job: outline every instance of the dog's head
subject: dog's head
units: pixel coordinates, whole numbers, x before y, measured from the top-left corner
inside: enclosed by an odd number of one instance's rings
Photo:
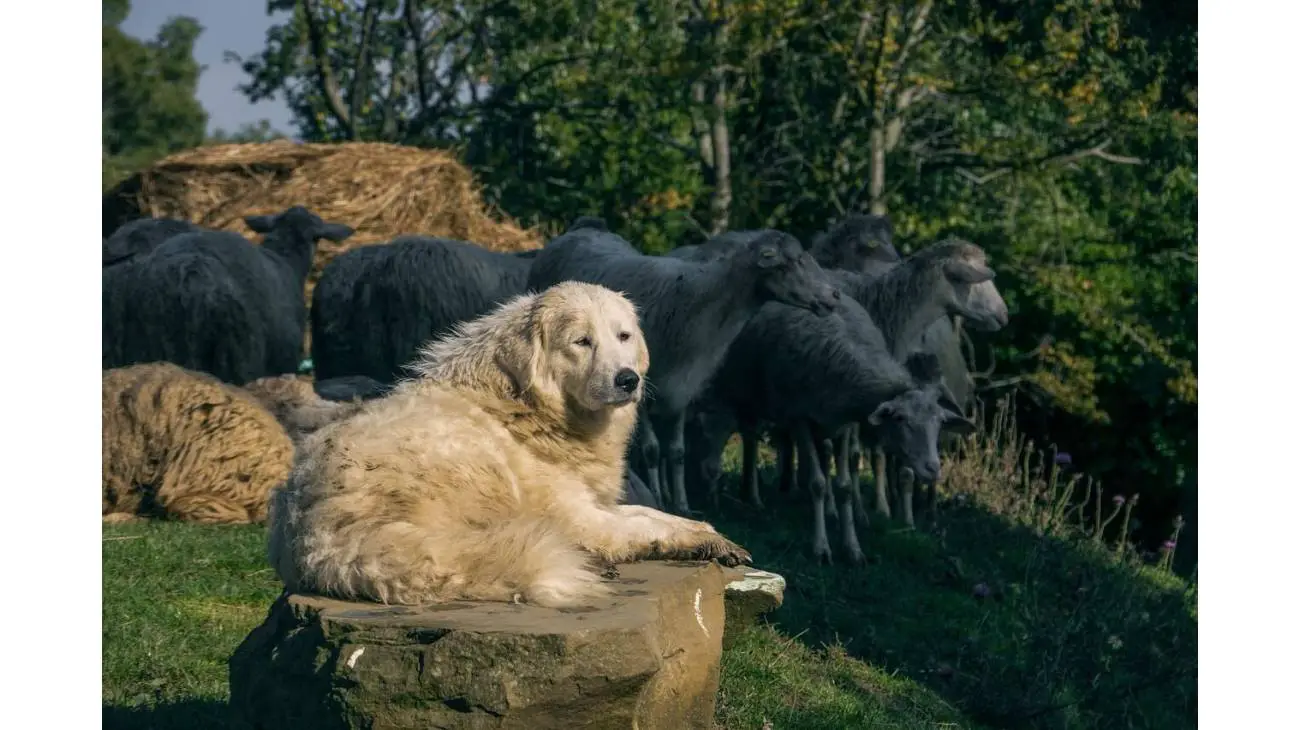
[[[531,389],[538,397],[558,404],[562,402],[587,412],[596,412],[639,402],[644,393],[644,377],[649,365],[649,354],[634,305],[625,296],[599,285],[569,281],[545,289],[532,300],[527,320],[527,347],[512,348],[502,363],[524,390]]]

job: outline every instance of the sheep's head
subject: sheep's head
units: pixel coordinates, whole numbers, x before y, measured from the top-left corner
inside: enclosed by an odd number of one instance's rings
[[[845,217],[825,232],[814,238],[810,251],[821,266],[859,272],[865,272],[879,268],[883,264],[896,263],[901,259],[893,244],[893,230],[889,217],[881,215],[854,213]]]
[[[951,239],[933,245],[915,254],[909,261],[909,265],[921,268],[927,285],[937,293],[938,299],[948,315],[964,317],[975,329],[988,332],[999,330],[1009,322],[1008,309],[994,282],[996,272],[988,266],[986,254],[980,246],[958,239]]]
[[[868,423],[878,429],[880,439],[886,450],[901,457],[904,463],[924,482],[931,482],[938,478],[940,467],[938,444],[941,432],[970,433],[976,426],[961,414],[961,410],[942,380],[940,364],[935,354],[919,352],[909,356],[905,364],[913,380],[913,386],[877,406],[867,419]]]
[[[786,233],[774,230],[766,230],[746,242],[741,250],[748,252],[759,273],[759,289],[765,298],[808,310],[820,316],[828,315],[838,307],[842,295],[827,278],[819,265],[796,238]]]
[[[323,239],[340,242],[354,234],[354,229],[344,224],[324,222],[319,216],[302,206],[292,206],[281,213],[270,215],[251,215],[244,218],[246,225],[255,232],[264,235],[269,235],[275,231],[301,233],[313,242]]]

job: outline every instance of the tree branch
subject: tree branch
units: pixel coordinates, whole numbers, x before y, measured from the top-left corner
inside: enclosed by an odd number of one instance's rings
[[[417,94],[422,112],[428,109],[430,104],[430,86],[428,76],[428,67],[422,28],[417,0],[405,0],[405,5],[403,13],[406,26],[413,45],[416,78]]]
[[[1108,137],[1095,142],[1089,141],[1080,146],[1075,146],[1062,149],[1037,157],[1016,161],[989,162],[980,160],[978,156],[968,155],[964,163],[955,161],[951,162],[926,163],[925,167],[932,169],[954,168],[959,175],[976,184],[983,184],[1009,173],[1050,165],[1065,165],[1093,157],[1116,164],[1140,165],[1145,163],[1139,158],[1115,154],[1107,151],[1111,141]],[[982,168],[989,171],[981,175],[972,172],[970,168]]]
[[[885,104],[892,106],[896,103],[892,97],[896,89],[901,85],[906,72],[908,59],[914,49],[924,36],[928,17],[933,5],[933,0],[927,0],[914,10],[912,22],[909,26],[898,56],[894,64],[892,79],[886,83],[882,99]]]
[[[365,103],[369,93],[368,84],[368,74],[370,70],[370,62],[369,53],[381,0],[367,0],[363,10],[362,31],[360,40],[353,63],[353,83],[349,93],[349,108],[348,112],[349,128],[349,137],[354,140],[358,138],[359,119],[363,112]]]
[[[334,75],[328,54],[329,50],[317,11],[317,0],[303,0],[304,16],[308,31],[309,43],[322,92],[329,110],[343,129],[352,131],[351,121],[342,99],[340,88]]]

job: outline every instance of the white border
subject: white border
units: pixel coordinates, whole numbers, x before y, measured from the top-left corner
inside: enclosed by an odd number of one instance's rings
[[[1297,360],[1282,351],[1300,338],[1294,299],[1300,290],[1296,214],[1300,207],[1295,78],[1300,8],[1287,2],[1256,8],[1217,2],[1201,5],[1206,22],[1201,67],[1200,223],[1208,297],[1199,374],[1210,415],[1203,422],[1209,448],[1201,451],[1200,574],[1208,587],[1200,601],[1201,726],[1212,728],[1270,727],[1291,721],[1299,643],[1289,538],[1298,534],[1300,476],[1288,457],[1300,451],[1291,417],[1296,414]],[[99,446],[93,361],[100,310],[93,241],[99,225],[99,172],[95,167],[91,121],[100,117],[87,54],[97,41],[91,14],[60,15],[56,53],[50,53],[49,8],[17,3],[4,23],[8,37],[0,46],[0,68],[9,69],[7,96],[11,102],[0,123],[9,151],[4,285],[0,287],[0,310],[5,316],[3,365],[9,438],[4,439],[6,516],[12,526],[1,533],[8,577],[0,620],[7,627],[3,667],[7,725],[91,727],[100,707],[101,636],[90,599],[102,585],[93,492]]]
[[[5,248],[0,304],[4,319],[1,382],[6,383],[3,494],[9,528],[0,532],[6,577],[0,620],[6,628],[1,669],[6,724],[15,727],[97,727],[102,717],[100,610],[94,597],[101,593],[100,527],[93,500],[94,483],[100,479],[100,430],[93,355],[100,341],[100,258],[94,254],[93,237],[100,229],[100,173],[96,168],[94,120],[102,118],[91,53],[101,37],[89,12],[60,13],[45,5],[14,5],[3,26],[0,56],[10,102],[0,120],[0,134],[6,145]]]
[[[1199,573],[1206,588],[1199,603],[1200,726],[1208,728],[1265,728],[1296,724],[1297,609],[1290,539],[1298,534],[1300,476],[1289,457],[1300,452],[1299,431],[1290,420],[1296,413],[1296,356],[1283,356],[1300,334],[1295,322],[1298,273],[1296,213],[1300,211],[1295,90],[1298,8],[1291,2],[1250,9],[1227,3],[1201,3],[1203,52],[1198,60],[1200,123],[1198,230],[1205,264],[1204,315],[1198,338],[1200,392],[1210,414],[1201,421],[1207,449],[1200,449]]]

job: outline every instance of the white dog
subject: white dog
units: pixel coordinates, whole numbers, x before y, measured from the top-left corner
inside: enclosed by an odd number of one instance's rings
[[[598,285],[565,281],[540,293],[520,296],[426,347],[415,367],[419,377],[364,405],[358,413],[307,436],[289,482],[273,497],[269,551],[272,564],[289,589],[400,604],[421,604],[460,600],[523,601],[549,607],[576,605],[611,592],[601,581],[599,563],[642,559],[716,559],[730,566],[749,561],[749,554],[705,524],[639,506],[619,505],[627,446],[634,426],[649,358],[634,306],[623,296]]]

